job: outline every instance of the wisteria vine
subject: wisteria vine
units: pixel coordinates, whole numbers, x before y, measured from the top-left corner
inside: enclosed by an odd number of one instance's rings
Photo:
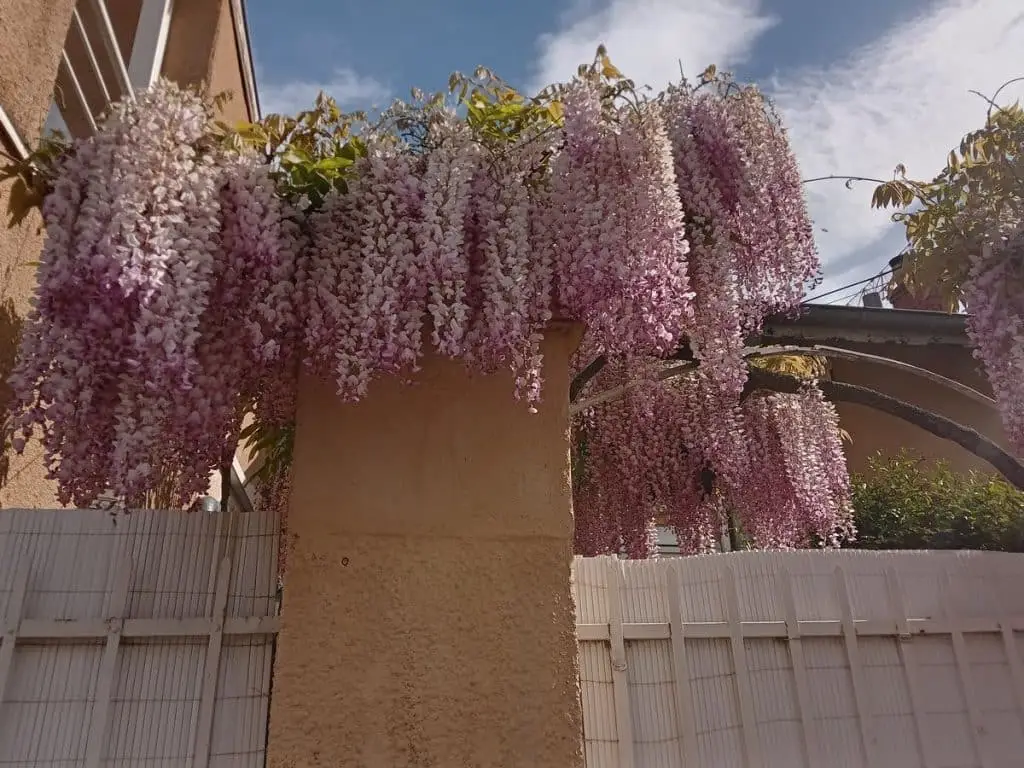
[[[1018,457],[1024,456],[1024,400],[1019,391],[1024,368],[1024,190],[1024,107],[1019,103],[999,104],[999,94],[1008,86],[1019,81],[1018,77],[1003,84],[989,100],[984,126],[967,134],[946,158],[944,169],[929,182],[909,180],[905,166],[897,166],[893,180],[879,184],[872,197],[872,206],[904,208],[892,217],[906,227],[907,247],[901,257],[902,267],[894,272],[890,288],[919,303],[946,305],[952,310],[962,305],[968,310],[967,331],[996,397],[1009,443]]]
[[[154,495],[186,507],[234,452],[246,413],[283,428],[291,421],[299,366],[334,381],[341,399],[360,400],[380,375],[412,376],[427,353],[457,358],[476,372],[512,371],[516,394],[534,409],[542,398],[541,338],[553,317],[581,321],[588,330],[582,349],[611,361],[597,380],[605,386],[640,380],[626,396],[586,411],[575,426],[577,546],[582,551],[650,555],[654,520],[673,525],[687,551],[713,547],[724,514],[736,514],[753,542],[773,547],[835,542],[849,531],[846,474],[834,411],[810,382],[802,394],[743,397],[748,372],[742,345],[770,313],[793,308],[819,268],[795,163],[782,126],[759,91],[707,73],[696,86],[684,82],[655,97],[644,97],[600,55],[593,68],[529,101],[495,80],[455,80],[465,118],[439,97],[394,107],[354,138],[338,132],[330,154],[309,159],[297,150],[264,152],[265,133],[250,142],[224,142],[201,98],[164,82],[117,108],[93,138],[77,142],[61,158],[43,209],[47,230],[36,305],[12,381],[17,397],[17,449],[39,432],[63,502],[85,505],[107,491],[134,505]],[[698,364],[694,373],[662,383],[659,362],[687,344]],[[284,473],[266,487],[288,486]]]
[[[199,96],[165,83],[114,109],[101,130],[60,159],[54,187],[42,205],[47,236],[41,259],[36,305],[28,318],[11,384],[16,396],[14,449],[21,450],[38,429],[61,502],[85,506],[107,493],[139,505],[155,493],[163,503],[186,506],[209,486],[211,472],[233,456],[245,410],[264,393],[288,394],[275,380],[283,376],[281,343],[294,312],[289,285],[294,283],[295,235],[265,168],[248,158],[223,152],[206,141],[212,113]],[[260,413],[289,415],[292,408],[265,401]]]

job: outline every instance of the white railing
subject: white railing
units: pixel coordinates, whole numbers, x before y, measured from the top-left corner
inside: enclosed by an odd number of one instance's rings
[[[130,51],[119,42],[119,30],[122,38],[127,37],[125,28],[130,23],[124,18],[113,19],[104,0],[78,0],[61,56],[55,96],[47,121],[46,128],[79,134],[95,131],[97,118],[116,100],[132,97],[134,90],[147,87],[155,81],[161,70],[173,8],[173,0],[138,0],[138,18],[131,36]]]

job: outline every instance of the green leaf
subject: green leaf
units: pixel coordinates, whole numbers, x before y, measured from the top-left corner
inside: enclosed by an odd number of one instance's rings
[[[607,54],[601,54],[600,59],[602,76],[612,80],[620,80],[624,77],[620,70],[613,65]]]

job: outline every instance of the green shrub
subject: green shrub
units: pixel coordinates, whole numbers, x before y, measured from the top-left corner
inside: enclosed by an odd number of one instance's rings
[[[967,549],[1024,552],[1024,494],[998,476],[975,472],[957,473],[945,462],[929,462],[904,451],[894,457],[875,456],[871,459],[868,472],[852,478],[857,540],[852,546],[864,549]]]

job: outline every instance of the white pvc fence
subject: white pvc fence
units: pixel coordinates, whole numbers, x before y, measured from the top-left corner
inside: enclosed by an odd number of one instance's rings
[[[100,510],[0,510],[0,767],[45,766],[263,767],[276,607],[277,522],[264,513],[192,513],[147,511],[114,517]]]
[[[577,557],[574,569],[587,768],[754,767],[992,768],[1024,765],[1024,556],[996,553],[938,553],[801,552],[797,553],[748,553],[639,561]]]

